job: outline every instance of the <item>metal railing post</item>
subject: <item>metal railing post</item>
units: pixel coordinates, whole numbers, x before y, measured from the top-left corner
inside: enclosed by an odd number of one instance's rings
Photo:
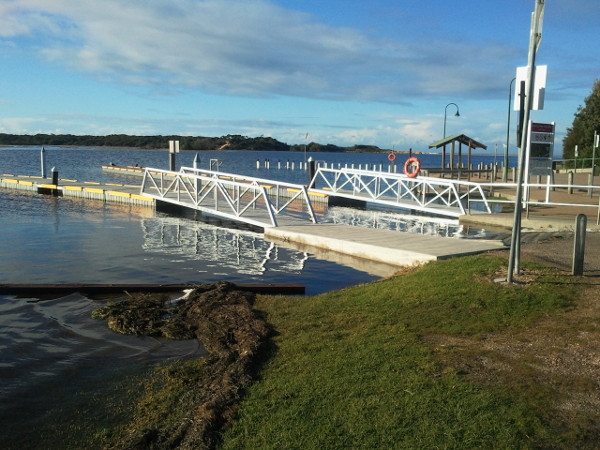
[[[572,172],[568,172],[567,182],[568,186],[567,190],[568,194],[572,194],[573,193],[573,189],[572,184],[573,186],[574,173]]]

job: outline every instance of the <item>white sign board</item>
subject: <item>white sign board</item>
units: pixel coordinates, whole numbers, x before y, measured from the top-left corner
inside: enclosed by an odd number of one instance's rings
[[[179,153],[179,140],[169,140],[169,152],[172,153]]]
[[[533,97],[532,110],[542,110],[544,106],[545,89],[546,85],[547,71],[547,66],[536,66],[534,70]],[[514,104],[514,111],[520,111],[520,99],[519,95],[520,87],[522,81],[526,82],[527,78],[528,66],[518,67],[516,73],[515,87]]]

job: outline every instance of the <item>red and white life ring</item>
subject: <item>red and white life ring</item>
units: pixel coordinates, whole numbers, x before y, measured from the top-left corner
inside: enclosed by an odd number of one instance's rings
[[[396,158],[396,157],[395,153],[391,152],[388,155],[388,159],[390,162],[394,162]]]
[[[421,168],[421,164],[418,158],[414,157],[409,157],[406,161],[404,165],[404,174],[408,177],[412,178],[416,177],[419,173]]]

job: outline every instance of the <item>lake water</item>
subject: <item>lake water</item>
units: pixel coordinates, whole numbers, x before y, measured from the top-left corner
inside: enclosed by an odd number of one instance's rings
[[[377,279],[386,268],[347,258],[332,260],[331,256],[286,248],[264,241],[261,234],[249,230],[166,215],[145,207],[128,206],[2,190],[0,196],[0,283],[199,283],[223,280],[248,283],[304,283],[310,295]],[[74,293],[64,298],[40,301],[0,295],[0,424],[0,442],[10,442],[7,448],[28,447],[33,417],[40,420],[37,428],[51,435],[57,417],[75,419],[84,404],[94,403],[89,386],[108,379],[115,381],[136,367],[167,358],[179,358],[202,353],[195,342],[174,343],[148,338],[115,335],[89,316],[99,302]],[[200,167],[207,168],[211,159],[220,161],[219,170],[306,184],[308,175],[297,167],[307,157],[337,164],[388,164],[386,154],[292,153],[223,151],[199,153]],[[169,154],[164,150],[50,148],[45,150],[47,174],[53,166],[62,178],[90,181],[136,183],[139,179],[103,173],[100,166],[110,164],[168,168]],[[345,208],[332,208],[328,213],[328,221],[458,237],[481,232],[477,230],[465,230],[450,220],[413,217],[387,211],[358,211]],[[40,149],[29,147],[0,147],[0,174],[40,175]],[[196,153],[184,152],[177,155],[177,166],[191,166]],[[440,156],[419,155],[426,167],[439,165]],[[491,157],[473,157],[474,163],[492,161]],[[293,162],[296,170],[276,169],[287,166]],[[264,169],[264,160],[270,160],[271,170]]]

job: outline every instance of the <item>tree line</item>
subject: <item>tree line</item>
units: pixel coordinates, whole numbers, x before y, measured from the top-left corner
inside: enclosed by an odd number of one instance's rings
[[[342,152],[346,151],[363,152],[375,152],[382,151],[379,147],[368,145],[357,145],[349,147],[343,147],[330,144],[321,144],[313,142],[306,144],[289,145],[270,137],[250,137],[239,135],[228,135],[219,137],[185,136],[170,135],[140,136],[121,134],[117,134],[102,136],[63,134],[46,134],[24,135],[0,133],[0,145],[37,146],[75,146],[98,147],[121,147],[147,149],[167,149],[169,140],[180,140],[180,150],[260,150],[279,151]]]
[[[600,80],[595,80],[591,94],[585,100],[585,106],[579,106],[574,118],[572,126],[568,129],[563,141],[563,159],[571,159],[575,158],[575,148],[577,145],[578,153],[578,158],[590,158],[589,166],[591,166],[591,159],[593,155],[594,135],[600,135]],[[598,150],[596,150],[596,160],[598,161],[599,157]]]

